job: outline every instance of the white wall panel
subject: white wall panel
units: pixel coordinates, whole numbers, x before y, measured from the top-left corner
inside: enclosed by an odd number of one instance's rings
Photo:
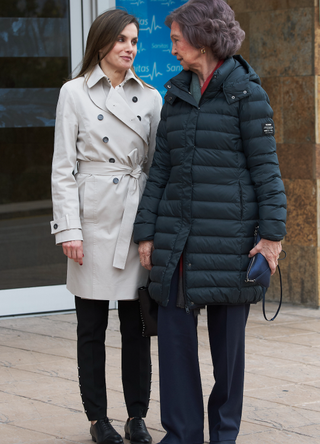
[[[86,43],[89,30],[92,23],[96,16],[95,0],[82,0],[83,7],[82,8],[82,32],[83,46],[85,52]]]
[[[35,314],[58,311],[73,310],[75,309],[74,296],[67,290],[65,285],[55,285],[51,286],[26,288],[3,290],[0,291],[0,317],[7,316],[13,316],[29,314]],[[117,303],[113,300],[110,304],[110,309],[113,309],[117,307]]]
[[[82,18],[82,0],[70,0],[70,29],[71,51],[71,71],[76,75],[76,69],[79,65],[82,59],[83,55],[84,48],[83,43]]]
[[[116,1],[114,0],[97,0],[97,15],[99,15],[107,10],[115,7]]]

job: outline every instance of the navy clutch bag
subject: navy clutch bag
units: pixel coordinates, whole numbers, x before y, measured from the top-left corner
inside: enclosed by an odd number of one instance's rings
[[[265,308],[265,294],[267,289],[270,285],[271,271],[267,261],[261,253],[257,253],[250,261],[248,266],[247,271],[245,282],[255,284],[264,287],[263,292],[263,298],[262,302],[263,312],[264,318],[268,321],[273,321],[277,316],[280,310],[282,303],[282,282],[281,273],[279,265],[277,267],[279,273],[280,283],[280,299],[278,308],[274,316],[270,319],[267,318]],[[254,247],[258,244],[261,238],[258,232],[260,226],[256,226],[254,233]],[[285,260],[286,254],[284,251],[285,255],[283,259]]]
[[[248,268],[245,282],[250,283],[254,283],[263,287],[268,288],[270,285],[271,271],[267,261],[261,253],[257,253],[254,257],[251,258]],[[258,244],[261,239],[258,231],[259,227],[256,226],[254,234],[254,247]]]

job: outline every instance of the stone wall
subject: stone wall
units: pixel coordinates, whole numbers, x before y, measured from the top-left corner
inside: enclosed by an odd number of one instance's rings
[[[240,52],[261,77],[262,85],[268,94],[274,113],[278,157],[288,199],[287,235],[282,244],[287,253],[287,259],[281,263],[285,301],[319,307],[320,302],[318,277],[319,273],[318,256],[319,234],[318,197],[320,189],[317,183],[320,178],[320,149],[318,121],[318,98],[320,66],[319,55],[320,41],[318,0],[229,0],[228,2],[235,12],[237,19],[247,34]],[[267,294],[268,299],[279,299],[279,277],[273,277],[271,286]]]

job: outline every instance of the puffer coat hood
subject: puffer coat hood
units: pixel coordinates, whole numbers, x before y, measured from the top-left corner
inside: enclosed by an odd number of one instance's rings
[[[191,72],[183,71],[166,83],[167,92],[157,135],[157,147],[146,188],[137,215],[134,232],[135,242],[154,239],[150,291],[151,295],[160,305],[167,306],[172,276],[182,254],[183,258],[183,280],[187,308],[195,304],[241,304],[258,302],[262,297],[262,287],[244,282],[249,261],[248,254],[253,246],[253,235],[256,224],[260,226],[259,231],[262,238],[277,241],[285,236],[286,198],[278,163],[274,133],[273,113],[267,95],[261,86],[259,77],[241,56],[235,56],[226,60],[216,72],[198,105],[190,92]]]

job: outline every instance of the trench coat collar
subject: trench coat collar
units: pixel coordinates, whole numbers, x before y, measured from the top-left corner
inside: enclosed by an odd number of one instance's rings
[[[94,68],[90,74],[85,75],[86,80],[88,88],[90,89],[98,83],[102,78],[106,79],[109,85],[111,85],[111,83],[109,79],[98,64],[94,67]],[[129,69],[126,74],[123,84],[124,84],[131,79],[135,80],[143,89],[144,87],[142,83],[134,74],[131,69]]]
[[[88,88],[88,93],[94,104],[104,111],[108,111],[121,121],[127,126],[134,131],[143,139],[146,144],[148,144],[148,135],[143,125],[140,121],[138,117],[130,107],[124,98],[113,88],[109,79],[102,70],[99,65],[96,65],[91,74],[85,76]],[[141,81],[135,77],[132,71],[128,70],[124,79],[123,86],[129,81],[135,81],[143,89],[145,89]],[[106,79],[107,85],[110,89],[107,98],[104,90],[103,79]]]

